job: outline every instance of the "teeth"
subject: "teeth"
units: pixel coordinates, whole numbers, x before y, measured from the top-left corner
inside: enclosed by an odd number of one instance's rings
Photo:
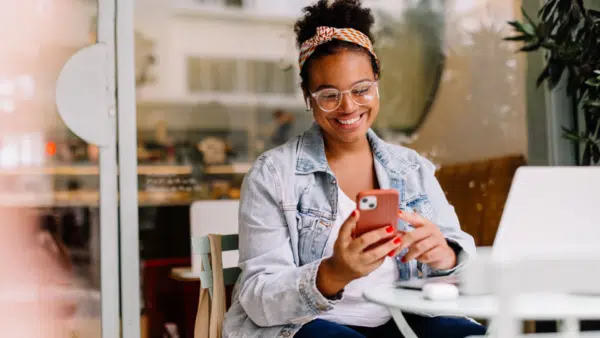
[[[360,116],[358,116],[355,118],[347,120],[343,120],[337,119],[338,122],[345,125],[349,125],[358,122],[360,120]]]

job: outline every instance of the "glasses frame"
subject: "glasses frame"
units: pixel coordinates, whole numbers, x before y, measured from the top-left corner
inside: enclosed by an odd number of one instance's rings
[[[327,90],[336,89],[334,88],[326,88],[313,93],[309,91],[310,95],[315,101],[321,110],[325,112],[331,112],[336,110],[340,107],[343,100],[343,95],[347,93],[351,101],[355,104],[359,106],[364,106],[367,104],[361,104],[356,102],[353,98],[351,94],[352,90],[357,86],[363,84],[369,83],[373,86],[375,86],[376,94],[379,98],[378,82],[377,80],[373,81],[368,80],[364,81],[354,84],[350,89],[344,91],[340,91],[340,97],[338,101],[338,105],[333,109],[325,109],[319,104],[319,100],[317,98],[323,91]],[[369,101],[370,102],[373,100]]]

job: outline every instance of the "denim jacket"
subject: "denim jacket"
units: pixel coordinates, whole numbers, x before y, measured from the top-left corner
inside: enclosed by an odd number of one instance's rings
[[[338,189],[336,178],[329,166],[326,158],[322,133],[318,125],[314,125],[303,134],[281,146],[266,152],[258,158],[243,181],[239,214],[239,266],[242,271],[233,291],[232,305],[224,317],[223,337],[259,337],[263,338],[292,337],[302,325],[333,308],[338,300],[326,298],[316,289],[316,275],[333,224],[337,216]],[[376,174],[381,188],[392,188],[398,190],[400,195],[399,210],[418,212],[438,225],[447,240],[462,252],[461,257],[467,258],[476,251],[473,238],[461,230],[457,217],[434,175],[435,166],[412,150],[384,142],[370,129],[368,137],[374,158]],[[427,269],[429,275],[450,272],[434,271],[414,261],[402,264],[398,257],[397,263],[401,278],[408,278]]]

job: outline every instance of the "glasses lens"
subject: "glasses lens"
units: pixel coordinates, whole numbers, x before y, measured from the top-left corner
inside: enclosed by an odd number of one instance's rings
[[[369,82],[360,83],[355,85],[351,90],[351,96],[353,100],[356,104],[363,105],[368,103],[372,101],[375,96],[375,87],[374,83]]]
[[[339,90],[335,89],[327,89],[320,91],[317,97],[317,102],[320,107],[325,111],[329,111],[337,109],[340,103],[341,94]]]

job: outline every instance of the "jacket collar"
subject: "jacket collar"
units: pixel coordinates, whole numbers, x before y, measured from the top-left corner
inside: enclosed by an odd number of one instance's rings
[[[312,125],[299,139],[298,152],[298,159],[296,165],[296,172],[300,174],[307,174],[317,172],[326,172],[332,174],[328,164],[325,152],[322,130],[315,121]],[[404,177],[407,172],[416,170],[419,165],[394,152],[391,148],[392,146],[380,139],[372,129],[368,129],[367,135],[375,160],[379,162],[389,174],[395,174]]]

